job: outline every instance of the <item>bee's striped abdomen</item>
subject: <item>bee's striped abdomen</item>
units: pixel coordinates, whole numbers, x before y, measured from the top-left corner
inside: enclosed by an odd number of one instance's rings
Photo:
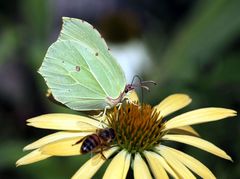
[[[81,153],[87,153],[91,151],[95,148],[100,145],[101,142],[98,136],[99,135],[93,134],[91,135],[89,135],[83,142],[81,148]]]

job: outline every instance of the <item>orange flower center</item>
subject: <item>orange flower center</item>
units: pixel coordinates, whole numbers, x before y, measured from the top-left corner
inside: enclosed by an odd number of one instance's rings
[[[162,120],[157,112],[149,105],[144,104],[140,106],[135,104],[129,103],[124,104],[119,110],[115,107],[112,112],[107,114],[107,118],[109,125],[109,127],[113,128],[116,134],[116,141],[119,146],[127,150],[131,153],[142,152],[142,151],[151,149],[155,145],[160,143],[161,138],[163,134],[161,131],[162,124]]]

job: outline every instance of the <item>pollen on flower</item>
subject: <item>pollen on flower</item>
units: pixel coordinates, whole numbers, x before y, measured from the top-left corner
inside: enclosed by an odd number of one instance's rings
[[[157,144],[159,144],[162,136],[164,132],[161,132],[162,126],[162,120],[159,116],[159,113],[155,110],[149,105],[144,104],[140,106],[135,104],[128,103],[122,106],[119,110],[116,107],[112,112],[107,115],[107,119],[109,124],[109,127],[113,128],[116,134],[116,141],[119,146],[127,150],[131,153],[141,152],[145,150],[153,148]]]

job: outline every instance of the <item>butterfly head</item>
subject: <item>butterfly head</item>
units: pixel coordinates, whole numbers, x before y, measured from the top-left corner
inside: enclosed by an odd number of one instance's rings
[[[125,86],[124,93],[127,93],[132,90],[135,89],[136,86],[132,84],[128,84]]]
[[[157,85],[156,84],[154,81],[143,81],[141,77],[137,75],[136,74],[133,78],[132,82],[130,83],[132,84],[128,84],[125,86],[124,93],[127,93],[132,90],[139,87],[147,90],[148,91],[149,91],[149,87],[146,85],[151,84]],[[138,83],[134,83],[134,81],[136,78],[140,80],[139,81]]]

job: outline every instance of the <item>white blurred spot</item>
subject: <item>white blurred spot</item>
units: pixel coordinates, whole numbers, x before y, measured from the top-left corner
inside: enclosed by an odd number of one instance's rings
[[[108,43],[110,48],[110,52],[116,59],[121,66],[126,76],[127,82],[131,82],[134,75],[140,75],[144,73],[149,70],[150,70],[152,63],[151,64],[149,53],[148,53],[146,48],[142,42],[138,41],[134,40],[136,41],[132,41],[122,44],[110,44]]]

